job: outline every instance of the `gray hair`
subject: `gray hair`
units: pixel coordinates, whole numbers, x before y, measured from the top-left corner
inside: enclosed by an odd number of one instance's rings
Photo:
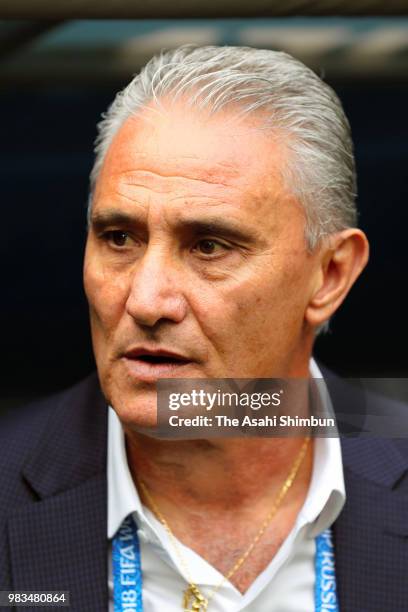
[[[182,96],[183,103],[190,107],[205,110],[211,115],[224,108],[238,109],[239,117],[258,112],[263,128],[284,136],[284,142],[290,153],[288,162],[283,170],[284,183],[303,205],[306,219],[305,237],[309,248],[313,249],[323,236],[356,225],[356,176],[350,127],[340,102],[334,91],[306,66],[286,53],[245,47],[212,46],[200,47],[184,46],[177,49],[163,52],[152,58],[128,86],[119,92],[98,126],[98,134],[95,144],[96,159],[91,174],[90,213],[93,191],[107,151],[115,135],[126,119],[152,104],[159,107],[162,99],[177,101]]]

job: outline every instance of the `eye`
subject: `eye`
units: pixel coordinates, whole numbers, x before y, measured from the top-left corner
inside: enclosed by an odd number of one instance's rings
[[[216,249],[217,242],[210,240],[206,239],[200,241],[197,246],[201,253],[209,255],[209,254],[213,254]]]
[[[195,246],[193,250],[197,251],[201,254],[207,256],[216,254],[220,251],[224,250],[228,250],[228,246],[215,240],[207,239],[203,239],[198,241]]]
[[[111,230],[106,232],[103,236],[106,241],[112,244],[117,247],[121,247],[126,246],[129,237],[128,233],[121,230]]]

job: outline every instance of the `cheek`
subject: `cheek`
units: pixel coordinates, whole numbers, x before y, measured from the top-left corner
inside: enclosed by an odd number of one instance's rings
[[[197,293],[195,295],[196,299],[192,309],[202,332],[218,355],[224,357],[228,356],[229,362],[235,354],[237,358],[245,352],[250,339],[255,340],[267,310],[264,300],[263,293],[259,287],[254,292],[254,287],[246,283],[240,283],[234,286],[212,287],[199,297]]]
[[[129,292],[129,282],[119,274],[110,272],[92,260],[88,261],[86,259],[84,267],[84,287],[90,308],[92,327],[101,327],[105,333],[111,333],[113,329],[123,314]]]
[[[223,349],[231,351],[233,346],[256,350],[271,349],[271,343],[281,344],[282,339],[297,334],[303,324],[305,307],[307,300],[305,278],[300,270],[294,267],[275,269],[274,274],[265,275],[261,270],[251,278],[232,286],[225,287],[216,293],[212,292],[206,302],[206,308],[201,310],[201,320],[208,336],[219,342]]]

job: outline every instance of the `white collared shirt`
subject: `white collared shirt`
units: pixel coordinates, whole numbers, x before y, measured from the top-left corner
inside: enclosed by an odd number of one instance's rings
[[[209,611],[221,612],[314,612],[315,556],[315,537],[333,523],[339,514],[345,502],[345,491],[340,442],[338,438],[315,438],[313,468],[309,489],[304,504],[290,533],[270,563],[243,595],[228,581],[224,581],[209,605]],[[108,420],[108,500],[109,578],[109,610],[113,612],[113,591],[111,549],[111,541],[126,516],[133,513],[137,525],[141,552],[143,579],[143,600],[144,612],[180,612],[182,608],[182,594],[188,582],[166,530],[150,511],[142,505],[128,466],[123,429],[115,411],[110,406]],[[191,549],[178,542],[192,579],[205,594],[221,583],[223,576],[206,561]],[[315,362],[311,360],[310,368],[311,376],[318,378],[322,376]]]

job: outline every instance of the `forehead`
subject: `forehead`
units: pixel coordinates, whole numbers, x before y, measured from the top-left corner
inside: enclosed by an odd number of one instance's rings
[[[241,177],[244,167],[248,174],[266,165],[273,174],[283,160],[283,143],[278,144],[271,134],[260,130],[261,120],[256,118],[234,119],[234,115],[226,111],[220,112],[211,117],[190,108],[173,105],[169,109],[159,110],[149,107],[128,118],[117,132],[107,152],[104,167],[111,171],[130,169],[143,169],[143,165],[149,163],[154,168],[155,163],[160,164],[160,170],[168,170],[168,174],[178,174],[178,170],[191,174],[192,178],[217,181]]]
[[[282,171],[287,161],[287,150],[282,136],[261,130],[261,118],[239,120],[226,111],[218,113],[212,117],[185,107],[174,105],[168,109],[159,110],[148,108],[127,119],[116,134],[107,152],[96,187],[95,201],[98,206],[106,194],[122,199],[122,204],[133,202],[142,203],[163,200],[168,210],[171,203],[195,202],[198,207],[225,204],[233,214],[255,214],[259,217],[265,213],[272,214],[272,202],[294,200],[283,184]]]

